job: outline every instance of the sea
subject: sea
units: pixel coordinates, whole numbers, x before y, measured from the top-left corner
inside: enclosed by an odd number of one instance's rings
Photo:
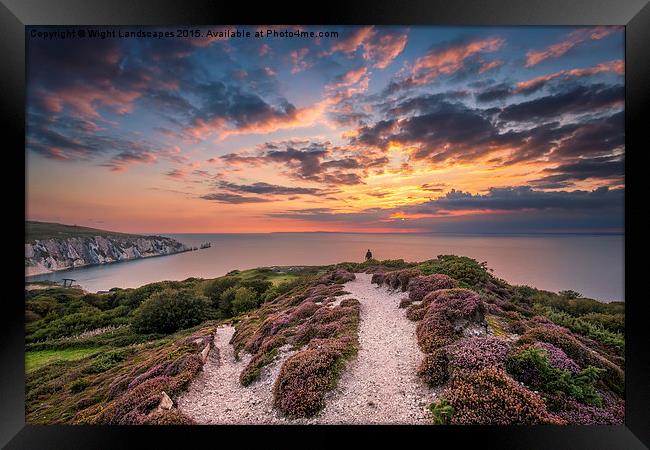
[[[423,261],[444,254],[468,256],[487,263],[494,275],[512,284],[527,285],[550,291],[575,290],[584,296],[604,301],[624,301],[624,235],[543,234],[533,235],[505,235],[354,233],[322,233],[211,234],[163,234],[194,248],[209,242],[209,248],[167,256],[155,257],[74,269],[29,277],[25,281],[73,279],[86,290],[92,292],[109,290],[114,287],[125,288],[138,287],[148,283],[165,280],[183,280],[190,277],[211,278],[221,276],[235,269],[245,269],[268,266],[287,266],[320,265],[349,261],[363,262],[367,249],[371,250],[375,259],[403,259],[407,261]]]

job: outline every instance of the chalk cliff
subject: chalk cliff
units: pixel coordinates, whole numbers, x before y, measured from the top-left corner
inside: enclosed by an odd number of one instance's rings
[[[155,256],[167,255],[192,250],[179,242],[170,238],[158,236],[117,236],[89,236],[35,240],[25,244],[25,272],[27,276],[85,266],[109,263]]]

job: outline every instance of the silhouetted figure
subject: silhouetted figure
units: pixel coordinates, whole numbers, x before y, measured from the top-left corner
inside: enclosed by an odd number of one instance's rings
[[[365,256],[366,260],[372,259],[373,257],[372,253],[369,248]]]

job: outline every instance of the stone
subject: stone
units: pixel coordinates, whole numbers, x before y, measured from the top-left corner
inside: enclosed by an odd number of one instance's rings
[[[210,349],[210,344],[207,344],[200,354],[202,362],[204,365],[206,363],[209,355]]]
[[[163,391],[162,392],[161,399],[160,404],[159,404],[157,409],[160,410],[168,410],[172,409],[173,405],[173,402],[171,398]]]

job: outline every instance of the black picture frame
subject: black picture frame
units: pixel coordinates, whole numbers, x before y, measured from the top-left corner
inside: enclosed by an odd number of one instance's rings
[[[299,5],[293,4],[235,2],[151,0],[0,0],[0,53],[3,59],[0,71],[1,122],[5,137],[5,175],[25,173],[25,159],[19,155],[25,136],[25,25],[124,25],[282,24],[473,25],[624,25],[626,48],[626,116],[625,292],[630,300],[640,283],[631,276],[632,254],[640,251],[640,244],[631,245],[630,237],[637,238],[640,221],[632,220],[631,194],[641,187],[632,174],[640,172],[643,135],[648,122],[646,113],[650,102],[648,83],[650,79],[650,4],[644,0],[545,0],[455,0],[351,1],[329,0],[320,4]],[[650,446],[650,364],[647,351],[648,329],[642,296],[626,302],[626,417],[624,426],[508,427],[465,426],[459,427],[327,427],[318,442],[308,438],[313,433],[323,431],[323,427],[195,427],[189,433],[186,427],[135,427],[39,426],[25,424],[24,363],[24,288],[18,260],[24,249],[18,238],[8,237],[6,247],[11,254],[2,304],[0,387],[0,445],[10,448],[116,448],[146,445],[146,448],[174,445],[188,447],[197,439],[210,439],[222,446],[233,436],[241,446],[254,436],[263,439],[272,447],[294,443],[312,446],[317,443],[336,445],[342,432],[360,431],[380,440],[389,433],[413,433],[412,445],[421,442],[437,445],[450,440],[454,446],[470,443],[496,448],[544,448],[635,449]],[[6,212],[7,236],[25,229],[21,213],[25,213],[25,200],[12,180],[4,189],[6,199],[11,199],[15,211]],[[286,432],[297,433],[296,440],[288,439]]]

